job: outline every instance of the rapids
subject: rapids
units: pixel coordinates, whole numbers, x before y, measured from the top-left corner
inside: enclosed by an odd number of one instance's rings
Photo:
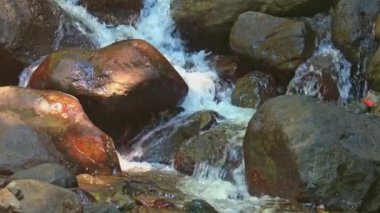
[[[88,35],[96,45],[100,48],[121,40],[134,38],[146,40],[160,50],[176,69],[186,82],[189,87],[189,92],[182,105],[185,110],[182,114],[187,115],[191,113],[203,110],[212,110],[217,112],[225,119],[219,122],[228,122],[246,127],[255,110],[233,106],[230,102],[230,95],[233,88],[221,83],[212,65],[206,58],[210,54],[204,51],[196,52],[188,52],[184,42],[176,31],[176,27],[170,13],[170,6],[171,0],[145,0],[139,19],[133,26],[126,25],[110,26],[100,22],[97,17],[90,14],[85,7],[78,5],[76,0],[55,0],[57,4],[75,20],[77,28]],[[245,182],[244,173],[244,161],[233,173],[232,182],[224,179],[224,172],[221,167],[213,166],[203,162],[198,162],[193,176],[184,178],[180,182],[176,187],[182,191],[190,197],[204,199],[221,212],[229,213],[240,212],[261,212],[262,208],[269,202],[275,202],[280,200],[267,197],[253,197],[249,195]],[[122,170],[126,172],[141,172],[155,170],[164,171],[170,173],[176,173],[173,166],[143,162],[135,162],[131,161],[134,155],[138,155],[142,151],[137,144],[129,154],[119,153]],[[336,59],[340,61],[342,55],[326,44],[320,47],[315,54],[333,54]],[[20,77],[20,86],[26,86],[30,75],[42,59],[26,69]],[[345,76],[338,80],[341,95],[344,99],[348,98],[349,87]],[[236,136],[229,139],[230,143],[241,147],[244,131],[236,132]],[[301,75],[309,69],[302,67],[296,72]],[[344,70],[350,69],[343,66]],[[175,122],[176,118],[170,121]]]

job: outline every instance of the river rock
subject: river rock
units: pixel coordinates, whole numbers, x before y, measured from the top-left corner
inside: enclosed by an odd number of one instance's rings
[[[1,189],[0,192],[0,212],[21,212],[20,202],[9,190],[5,189]]]
[[[373,44],[373,24],[377,15],[380,10],[380,2],[371,0],[340,0],[333,9],[332,16],[332,39],[334,43],[344,54],[351,62],[358,63],[366,57],[371,52],[374,45]]]
[[[335,58],[334,56],[323,53],[321,54],[316,54],[314,55],[297,69],[294,77],[291,82],[288,86],[288,93],[293,94],[299,94],[312,96],[320,98],[321,100],[332,101],[336,101],[340,98],[340,93],[338,87],[338,80],[341,75],[342,67],[340,63],[343,61],[336,61],[342,58]]]
[[[0,76],[2,81],[6,81],[6,85],[16,85],[18,80],[18,76],[25,64],[29,64],[43,56],[49,54],[52,50],[64,47],[73,46],[78,47],[89,46],[93,46],[89,38],[75,27],[72,19],[63,12],[53,0],[40,1],[38,0],[0,0],[1,7],[0,10],[0,66],[8,68],[0,70]],[[3,53],[7,50],[7,54]]]
[[[149,117],[152,113],[162,111],[174,107],[181,102],[186,95],[188,90],[186,83],[167,60],[158,50],[148,43],[142,40],[128,40],[119,42],[98,50],[76,49],[58,51],[51,54],[46,58],[33,74],[28,85],[29,87],[39,89],[53,89],[63,91],[78,97],[85,110],[93,121],[101,127],[108,126],[127,119],[131,120],[135,119],[140,120],[145,117]]]
[[[138,20],[140,11],[143,6],[143,0],[109,0],[105,1],[91,0],[80,0],[79,3],[86,7],[90,12],[95,14],[100,20],[109,24],[119,25],[122,24],[129,25],[133,23]]]
[[[163,128],[160,127],[161,121],[150,130],[152,132],[147,136],[148,129],[141,132],[131,143],[137,143],[133,146],[143,148],[144,152],[133,158],[134,161],[146,161],[152,163],[170,164],[176,152],[183,143],[192,137],[199,135],[202,131],[206,131],[216,125],[217,121],[220,117],[215,111],[202,111],[187,115],[175,117],[166,122]],[[135,150],[129,147],[126,151],[127,152]]]
[[[231,30],[230,37],[230,46],[234,52],[243,56],[247,57],[264,70],[272,70],[273,74],[276,76],[285,84],[293,77],[294,72],[301,63],[312,55],[315,47],[315,35],[309,26],[302,22],[283,18],[276,17],[258,12],[249,11],[240,15]]]
[[[13,174],[10,178],[13,179],[32,179],[62,187],[67,188],[73,187],[77,186],[75,177],[63,166],[55,163],[46,163],[24,170],[19,171]]]
[[[244,141],[244,154],[246,170],[246,175],[249,191],[253,195],[264,194],[274,196],[279,196],[286,199],[295,199],[305,202],[318,202],[323,204],[329,209],[334,209],[346,211],[353,210],[361,212],[376,212],[380,210],[378,191],[380,186],[379,177],[379,156],[380,146],[379,137],[380,117],[367,114],[351,114],[343,108],[332,104],[322,103],[311,97],[301,96],[280,96],[264,103],[262,107],[258,110],[249,123]]]
[[[203,213],[217,213],[217,212],[210,204],[203,200],[197,199],[184,203],[184,210],[189,213],[198,213],[196,212]]]
[[[375,37],[378,42],[380,42],[380,15],[378,15],[378,16],[375,23]]]
[[[231,28],[240,14],[250,10],[257,11],[278,16],[296,16],[311,15],[323,11],[327,11],[333,1],[327,0],[316,1],[312,0],[237,0],[233,1],[225,0],[204,0],[200,2],[196,0],[173,0],[171,7],[173,17],[176,22],[183,37],[190,42],[190,46],[196,49],[201,49],[208,48],[212,50],[227,50],[228,36]]]
[[[231,95],[231,103],[236,106],[248,108],[255,108],[255,109],[265,101],[276,96],[277,92],[275,81],[271,76],[257,71],[248,74],[241,78],[236,82],[235,87]]]
[[[92,124],[84,112],[78,100],[72,96],[60,92],[36,90],[13,87],[0,87],[0,123],[0,152],[4,152],[0,157],[0,166],[1,170],[15,171],[32,167],[45,162],[58,162],[66,164],[74,170],[85,171],[92,173],[110,174],[119,170],[119,165],[118,160],[112,139]]]
[[[222,168],[227,171],[226,178],[229,174],[228,173],[239,166],[242,160],[242,150],[240,145],[239,147],[239,140],[241,143],[243,136],[240,134],[245,128],[239,125],[221,124],[214,128],[204,132],[197,136],[193,137],[184,143],[182,145],[176,153],[174,161],[174,167],[181,172],[188,175],[192,175],[196,168],[196,166],[204,166],[204,164]]]
[[[4,188],[12,193],[19,200],[21,212],[78,212],[82,212],[82,206],[77,199],[75,194],[69,190],[45,183],[33,180],[17,180],[11,182]]]
[[[366,74],[371,88],[377,91],[380,91],[380,47],[372,58],[369,64],[368,70]]]
[[[120,213],[121,211],[117,208],[116,207],[109,204],[99,203],[94,203],[90,204],[84,205],[83,212],[86,213]]]

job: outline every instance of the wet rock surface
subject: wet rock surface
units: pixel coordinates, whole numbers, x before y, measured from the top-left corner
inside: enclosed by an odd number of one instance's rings
[[[370,62],[368,70],[366,74],[367,74],[367,78],[370,84],[370,87],[378,91],[380,91],[380,49],[378,49],[374,56],[372,58]]]
[[[240,15],[231,30],[230,37],[230,46],[234,52],[250,59],[259,67],[261,67],[265,70],[270,70],[276,76],[286,85],[293,75],[297,67],[305,60],[312,55],[315,45],[314,43],[315,35],[309,26],[302,22],[283,18],[276,17],[262,13],[249,11]]]
[[[88,119],[77,99],[72,96],[60,92],[52,91],[43,91],[13,87],[0,87],[0,123],[2,127],[0,131],[1,160],[0,167],[2,171],[16,171],[32,167],[45,162],[59,162],[71,167],[73,170],[86,171],[93,173],[100,173],[111,174],[119,169],[118,161],[112,139],[92,124]]]
[[[244,150],[247,182],[251,194],[255,195],[266,194],[291,199],[313,202],[321,202],[330,209],[351,210],[374,212],[379,210],[378,199],[375,192],[379,186],[378,177],[378,150],[380,146],[378,142],[378,130],[380,123],[380,118],[373,115],[352,114],[340,107],[331,104],[321,103],[310,97],[298,96],[282,96],[268,101],[259,109],[251,120],[244,141]]]
[[[207,0],[200,2],[196,0],[174,0],[171,5],[173,17],[179,27],[181,34],[189,43],[192,48],[199,49],[207,48],[216,51],[226,51],[228,42],[228,35],[231,28],[239,15],[247,11],[257,11],[278,16],[290,16],[292,17],[306,15],[311,15],[323,11],[328,11],[328,10],[333,1],[325,0],[320,1],[306,0],[238,0],[233,1],[225,0]]]
[[[252,108],[256,109],[263,103],[267,100],[274,97],[278,95],[277,88],[275,81],[271,76],[257,71],[248,74],[241,78],[236,82],[235,87],[231,95],[231,103],[236,106],[247,108]]]
[[[92,120],[101,127],[105,127],[127,119],[133,119],[140,120],[150,116],[152,113],[162,111],[174,107],[181,102],[187,93],[188,87],[184,81],[172,66],[160,52],[148,43],[142,40],[129,40],[118,42],[98,50],[66,50],[55,52],[46,58],[33,74],[28,85],[29,87],[39,89],[53,89],[63,91],[77,97]]]
[[[158,125],[154,128],[147,131],[151,133],[147,136],[144,131],[129,143],[135,143],[134,147],[139,147],[143,150],[140,156],[134,156],[132,160],[143,161],[154,163],[159,163],[170,164],[175,154],[184,142],[193,137],[200,134],[201,132],[209,129],[216,125],[217,121],[220,117],[216,112],[210,111],[201,111],[188,115],[180,115],[171,119],[163,126]],[[132,148],[128,146],[126,151],[128,154],[128,149]]]

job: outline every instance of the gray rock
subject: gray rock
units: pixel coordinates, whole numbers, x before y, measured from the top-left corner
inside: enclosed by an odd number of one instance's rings
[[[55,163],[45,163],[28,169],[19,171],[14,174],[9,178],[14,179],[32,179],[52,184],[58,186],[66,188],[74,187],[77,185],[75,177],[63,166]]]
[[[20,202],[20,206],[21,212],[29,213],[40,212],[82,212],[82,206],[77,199],[75,194],[69,190],[45,183],[33,180],[17,180],[9,183],[5,188],[14,194]]]
[[[319,201],[330,209],[355,210],[361,212],[376,212],[380,210],[378,191],[380,186],[379,176],[380,148],[380,131],[380,117],[367,114],[351,114],[343,108],[332,104],[322,103],[311,97],[299,96],[281,96],[266,102],[254,115],[249,124],[244,141],[244,152],[247,181],[250,193],[254,195],[266,194],[274,196],[279,196],[286,199],[297,199],[308,202]]]
[[[231,30],[230,37],[230,46],[234,52],[243,56],[247,57],[264,70],[273,70],[273,74],[278,77],[281,82],[285,84],[292,78],[297,67],[305,60],[312,55],[315,47],[315,35],[309,26],[302,22],[273,16],[258,12],[249,11],[240,15]]]

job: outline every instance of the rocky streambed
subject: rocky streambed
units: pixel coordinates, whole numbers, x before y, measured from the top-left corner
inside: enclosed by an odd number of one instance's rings
[[[0,212],[248,212],[380,212],[379,180],[380,120],[379,72],[380,2],[373,0],[343,0],[331,1],[289,0],[200,1],[188,0],[113,0],[100,2],[91,0],[0,0],[0,93]]]

